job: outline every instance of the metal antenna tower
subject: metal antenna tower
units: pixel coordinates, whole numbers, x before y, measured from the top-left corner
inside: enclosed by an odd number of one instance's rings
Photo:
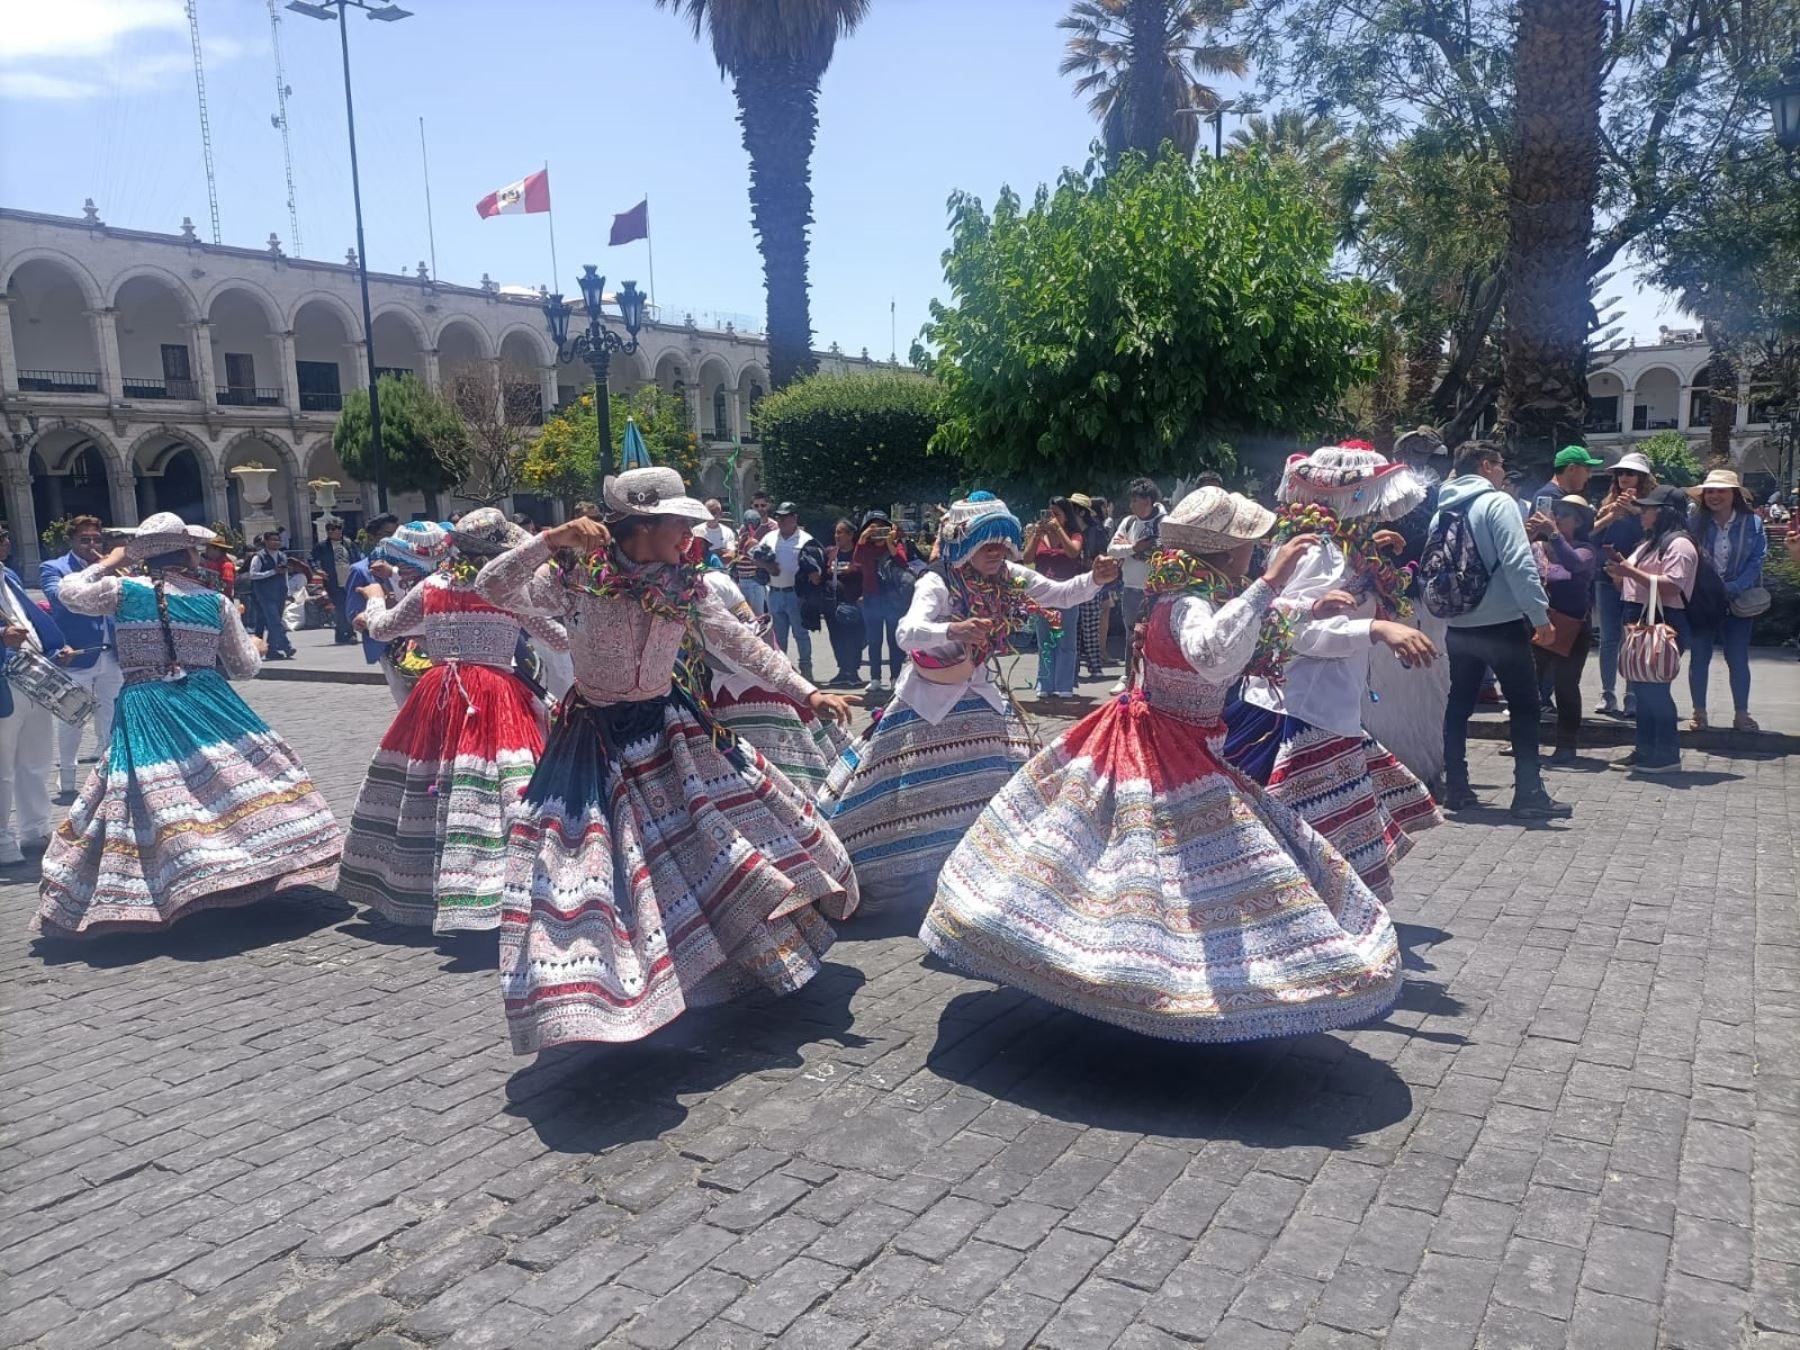
[[[206,95],[201,41],[197,12],[197,0],[186,0],[185,7],[190,29],[198,105],[211,220],[212,242],[219,246],[222,241],[214,162]]]
[[[297,257],[303,246],[297,211],[297,197],[294,179],[287,107],[287,98],[291,90],[285,79],[279,34],[280,18],[275,0],[268,0],[275,68],[278,113],[271,116],[271,122],[281,132],[286,178],[288,207],[293,251]]]

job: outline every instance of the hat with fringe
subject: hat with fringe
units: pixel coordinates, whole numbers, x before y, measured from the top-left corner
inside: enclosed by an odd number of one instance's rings
[[[482,507],[462,515],[447,532],[450,547],[463,556],[474,557],[496,556],[528,541],[532,537],[523,528],[513,523],[497,507]]]
[[[413,568],[420,571],[430,571],[441,561],[448,547],[447,534],[436,522],[416,521],[398,527],[393,534],[378,543],[372,553],[376,559]]]
[[[1018,557],[1022,548],[1023,532],[1017,517],[1010,511],[1004,501],[985,491],[975,491],[966,498],[952,503],[944,517],[939,530],[939,554],[953,565],[961,565],[983,544],[997,540],[1008,543],[1011,556]]]
[[[1371,516],[1386,522],[1402,517],[1423,501],[1428,490],[1425,482],[1407,466],[1387,459],[1366,442],[1354,441],[1292,456],[1287,463],[1279,489],[1280,500],[1285,503],[1317,503],[1334,511],[1342,520]]]
[[[199,550],[212,542],[215,533],[210,527],[187,524],[174,512],[157,512],[144,519],[136,528],[136,532],[125,546],[127,560],[136,563],[162,554],[183,550]]]
[[[1216,486],[1206,486],[1186,494],[1174,508],[1163,517],[1158,528],[1158,542],[1197,553],[1226,552],[1240,544],[1263,538],[1275,524],[1276,514],[1250,499]]]

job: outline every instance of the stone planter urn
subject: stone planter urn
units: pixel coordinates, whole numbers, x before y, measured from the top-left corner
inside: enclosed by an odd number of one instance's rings
[[[253,462],[228,470],[238,481],[242,519],[241,526],[247,539],[253,542],[262,534],[278,527],[272,512],[272,486],[270,481],[277,470]]]
[[[336,493],[341,484],[337,480],[317,479],[309,481],[307,486],[313,493],[315,509],[318,513],[313,521],[316,542],[324,540],[327,527],[331,524],[343,522],[334,513]]]

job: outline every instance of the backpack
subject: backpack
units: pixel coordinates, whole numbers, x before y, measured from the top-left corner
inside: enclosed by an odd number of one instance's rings
[[[1490,570],[1480,557],[1467,513],[1459,510],[1441,510],[1426,540],[1419,562],[1418,579],[1425,606],[1432,615],[1446,620],[1462,616],[1474,610],[1484,599],[1491,577]]]
[[[1708,550],[1697,548],[1698,560],[1692,593],[1685,601],[1685,610],[1691,629],[1704,632],[1717,630],[1730,612],[1730,601],[1723,581],[1711,560]]]
[[[907,564],[890,555],[881,559],[877,564],[876,571],[879,591],[882,596],[899,600],[905,606],[909,606],[915,587],[915,578]]]

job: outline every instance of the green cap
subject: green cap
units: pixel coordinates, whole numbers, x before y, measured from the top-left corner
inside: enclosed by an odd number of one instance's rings
[[[1602,467],[1605,462],[1602,458],[1594,456],[1583,446],[1571,445],[1560,450],[1554,458],[1554,468],[1560,470],[1571,465],[1584,465],[1590,467]]]

